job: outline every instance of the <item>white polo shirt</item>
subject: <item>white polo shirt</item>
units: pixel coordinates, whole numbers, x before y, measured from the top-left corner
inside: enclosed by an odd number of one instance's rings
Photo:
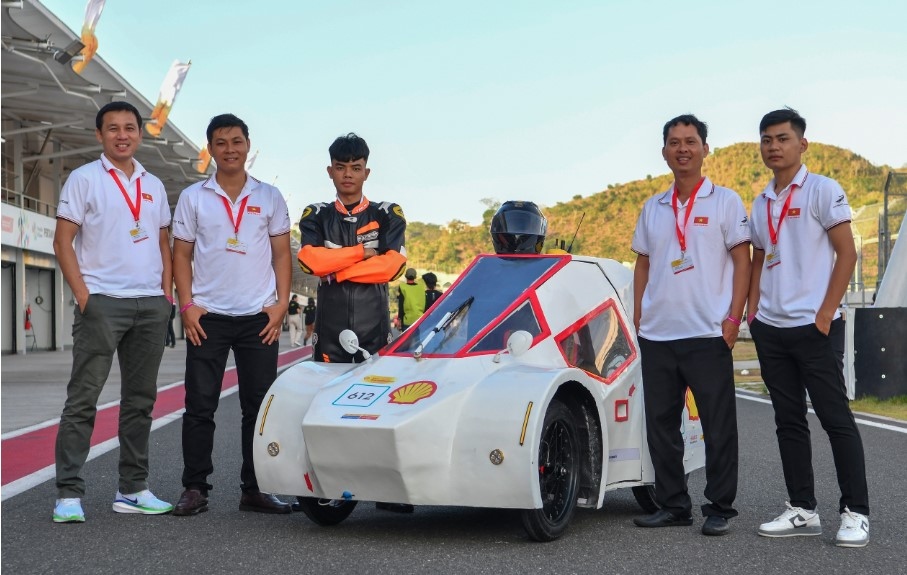
[[[281,193],[276,187],[263,183],[247,174],[246,184],[234,204],[218,184],[214,176],[188,187],[181,193],[174,216],[173,234],[175,238],[194,243],[194,268],[192,284],[192,299],[196,304],[210,312],[233,316],[254,315],[276,302],[276,278],[272,264],[271,238],[289,233],[290,223],[287,206]],[[233,251],[228,251],[228,240],[238,239],[239,248],[234,244]],[[234,221],[240,221],[238,234],[234,233]],[[245,204],[241,221],[239,219],[244,200]],[[232,222],[227,205],[233,215]]]
[[[162,283],[163,264],[159,240],[160,230],[170,225],[170,209],[165,189],[161,181],[146,171],[140,163],[133,159],[135,169],[130,179],[103,155],[100,159],[80,167],[72,172],[63,186],[56,216],[81,226],[74,239],[74,248],[82,277],[90,293],[125,298],[156,296],[163,295]],[[141,196],[139,216],[140,226],[147,238],[136,243],[131,233],[136,227],[135,217],[110,171],[114,170],[129,196],[129,201],[135,204],[138,183],[140,180]]]
[[[837,225],[851,221],[852,214],[844,191],[836,181],[820,175],[809,173],[805,165],[801,165],[791,184],[776,194],[774,178],[754,201],[750,221],[753,247],[766,251],[766,256],[761,275],[759,300],[757,318],[764,323],[783,328],[812,324],[825,296],[835,261],[835,253],[827,231]],[[769,204],[772,212],[772,225],[778,230],[776,251],[780,256],[780,263],[769,268],[769,256],[772,252],[767,210]],[[791,200],[786,216],[778,229],[778,220],[788,196]],[[835,318],[841,315],[836,311]]]
[[[698,190],[686,228],[686,254],[694,266],[677,274],[671,264],[682,256],[675,225],[683,227],[689,201],[679,206],[676,221],[672,205],[673,185],[666,191],[649,199],[644,205],[634,233],[631,249],[638,254],[649,257],[649,278],[642,298],[639,336],[656,341],[722,336],[721,323],[728,317],[732,296],[733,263],[729,252],[734,247],[750,240],[747,214],[741,198],[732,190],[715,185],[706,177]]]

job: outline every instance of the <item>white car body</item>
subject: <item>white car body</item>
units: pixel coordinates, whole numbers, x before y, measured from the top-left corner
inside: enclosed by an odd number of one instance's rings
[[[401,337],[367,361],[357,364],[334,364],[308,361],[297,364],[277,378],[261,406],[254,441],[254,462],[259,485],[263,491],[316,498],[379,501],[415,504],[528,509],[542,509],[539,452],[546,411],[555,396],[571,405],[582,437],[580,488],[576,496],[577,506],[601,508],[606,490],[653,484],[654,478],[646,441],[642,382],[637,343],[632,324],[632,272],[613,260],[566,255],[538,256],[481,255],[432,308]],[[685,468],[688,473],[704,465],[704,441],[694,406],[689,400],[680,425],[685,444]],[[506,344],[514,331],[527,331],[532,338],[531,347],[510,352]],[[457,319],[449,315],[470,296],[474,297]],[[428,337],[444,318],[455,320]]]

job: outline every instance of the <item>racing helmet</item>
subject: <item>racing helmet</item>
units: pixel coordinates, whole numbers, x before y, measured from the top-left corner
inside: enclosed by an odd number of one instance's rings
[[[505,201],[492,218],[490,232],[496,254],[537,254],[541,253],[547,230],[547,220],[541,212],[537,205],[531,202],[515,201]]]

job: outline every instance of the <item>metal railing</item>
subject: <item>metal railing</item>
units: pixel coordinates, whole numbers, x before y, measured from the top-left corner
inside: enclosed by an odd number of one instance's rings
[[[21,208],[21,209],[37,213],[52,218],[56,218],[56,206],[40,200],[39,199],[16,192],[5,187],[2,187],[2,202]]]

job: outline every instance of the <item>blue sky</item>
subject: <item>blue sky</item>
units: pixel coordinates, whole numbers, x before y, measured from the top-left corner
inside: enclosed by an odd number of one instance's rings
[[[171,61],[191,59],[193,64],[169,118],[198,145],[204,145],[204,130],[211,116],[231,111],[249,123],[253,150],[260,149],[252,174],[281,188],[296,220],[307,203],[333,199],[333,189],[325,171],[328,145],[339,135],[354,130],[368,141],[372,151],[365,193],[370,199],[400,202],[410,220],[443,224],[455,219],[480,223],[484,198],[533,200],[545,206],[598,192],[610,185],[668,172],[660,154],[662,124],[673,116],[691,111],[709,124],[712,148],[757,139],[758,121],[765,112],[790,104],[808,119],[807,139],[851,149],[876,164],[907,165],[907,43],[905,3],[887,0],[750,2],[572,1],[348,2],[191,0],[108,0],[96,30],[100,55],[153,104]],[[80,31],[86,2],[78,0],[43,0],[73,31]]]

